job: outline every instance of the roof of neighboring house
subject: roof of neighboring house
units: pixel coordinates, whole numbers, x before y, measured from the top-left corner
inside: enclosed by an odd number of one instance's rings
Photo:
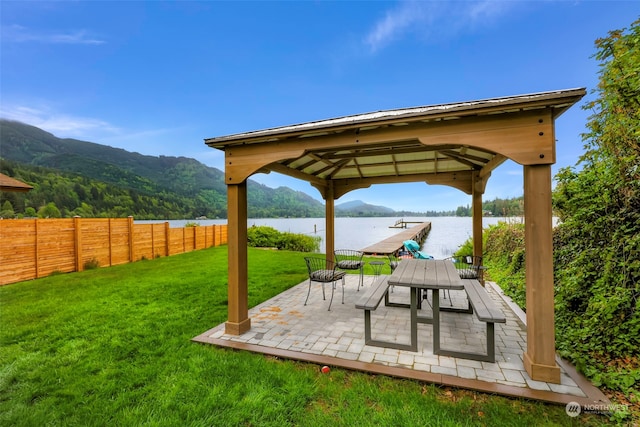
[[[18,180],[5,175],[0,173],[0,191],[13,192],[25,192],[30,191],[33,187]]]

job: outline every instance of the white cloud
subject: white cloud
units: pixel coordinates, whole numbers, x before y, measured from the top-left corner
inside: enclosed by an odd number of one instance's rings
[[[417,2],[411,1],[401,3],[399,8],[388,11],[383,19],[376,24],[371,32],[365,37],[365,42],[373,53],[384,47],[396,39],[414,24],[426,20],[423,16],[423,5]]]
[[[2,35],[3,40],[11,42],[20,42],[18,43],[33,42],[51,44],[68,44],[91,45],[99,45],[107,43],[105,41],[91,36],[88,31],[83,29],[57,32],[42,32],[18,25],[10,25],[3,28]]]
[[[224,157],[223,153],[217,156],[217,150],[210,150],[209,156],[198,157],[205,146],[203,140],[188,136],[189,127],[185,126],[144,129],[133,129],[116,126],[105,120],[89,117],[76,116],[60,112],[49,103],[40,101],[36,106],[14,105],[4,102],[0,107],[0,118],[17,121],[45,130],[60,138],[73,138],[124,149],[128,151],[155,156],[163,155],[170,156],[189,156],[189,149],[193,149],[197,159],[218,168],[224,168]]]
[[[417,38],[424,40],[429,40],[433,38],[454,37],[459,33],[471,31],[479,26],[489,26],[513,7],[517,2],[496,1],[486,0],[479,1],[437,2],[430,1],[424,2],[412,0],[401,2],[397,7],[388,11],[383,19],[377,22],[369,33],[365,36],[364,43],[368,46],[371,53],[375,53],[407,34],[412,34]]]
[[[490,24],[493,19],[498,18],[511,8],[511,2],[497,1],[486,0],[482,1],[469,3],[471,7],[463,12],[462,23],[468,22],[474,24],[481,23]]]
[[[41,128],[58,136],[69,137],[85,137],[93,135],[97,133],[106,134],[114,134],[120,131],[118,128],[103,120],[92,118],[74,116],[56,112],[47,106],[41,106],[36,108],[22,105],[12,105],[3,103],[0,109],[0,117],[21,122]]]

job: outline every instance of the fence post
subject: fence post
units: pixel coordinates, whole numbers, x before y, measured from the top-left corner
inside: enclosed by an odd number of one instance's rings
[[[39,228],[38,230],[39,219],[37,218],[34,220],[35,224],[35,274],[36,278],[40,278],[39,269]]]
[[[155,257],[156,252],[155,247],[155,224],[153,223],[149,225],[151,225],[151,245],[152,249],[151,250],[152,254],[151,255],[151,259],[154,259]]]
[[[133,262],[134,260],[134,231],[133,216],[128,216],[129,242],[129,262]]]
[[[82,252],[81,245],[82,244],[81,237],[81,231],[80,216],[73,216],[74,232],[75,256],[75,269],[79,272],[83,270],[82,256]]]
[[[170,256],[170,232],[169,221],[165,222],[165,256]]]
[[[193,226],[195,227],[191,227],[193,230],[193,250],[197,250],[198,249],[197,242],[197,234],[196,229],[197,227]]]
[[[112,237],[113,239],[112,232],[112,222],[111,218],[108,218],[108,235],[109,255],[109,266],[113,266],[113,242]]]

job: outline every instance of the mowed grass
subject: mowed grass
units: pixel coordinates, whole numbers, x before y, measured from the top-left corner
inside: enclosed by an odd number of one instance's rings
[[[0,287],[0,426],[223,426],[246,425],[260,426],[393,425],[401,426],[448,425],[600,425],[607,419],[593,416],[568,417],[563,407],[439,387],[417,382],[336,369],[324,376],[315,365],[272,358],[245,352],[228,350],[191,342],[193,337],[227,320],[227,247],[218,247],[180,255],[69,274],[61,275]],[[249,249],[249,302],[251,307],[305,280],[306,272],[303,253]]]

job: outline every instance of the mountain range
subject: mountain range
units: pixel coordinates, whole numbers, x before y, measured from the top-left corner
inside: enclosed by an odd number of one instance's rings
[[[0,146],[1,172],[34,186],[34,190],[26,194],[3,193],[2,198],[10,202],[15,213],[20,214],[30,207],[36,210],[53,202],[63,216],[79,214],[83,216],[133,216],[139,219],[169,219],[202,217],[215,218],[226,218],[226,188],[223,171],[205,165],[194,159],[184,157],[150,156],[81,140],[57,137],[37,127],[14,121],[0,120]],[[248,179],[248,217],[324,217],[324,203],[304,193],[287,187],[271,188]],[[370,205],[360,200],[336,205],[336,216],[393,216],[397,213],[391,208]]]

